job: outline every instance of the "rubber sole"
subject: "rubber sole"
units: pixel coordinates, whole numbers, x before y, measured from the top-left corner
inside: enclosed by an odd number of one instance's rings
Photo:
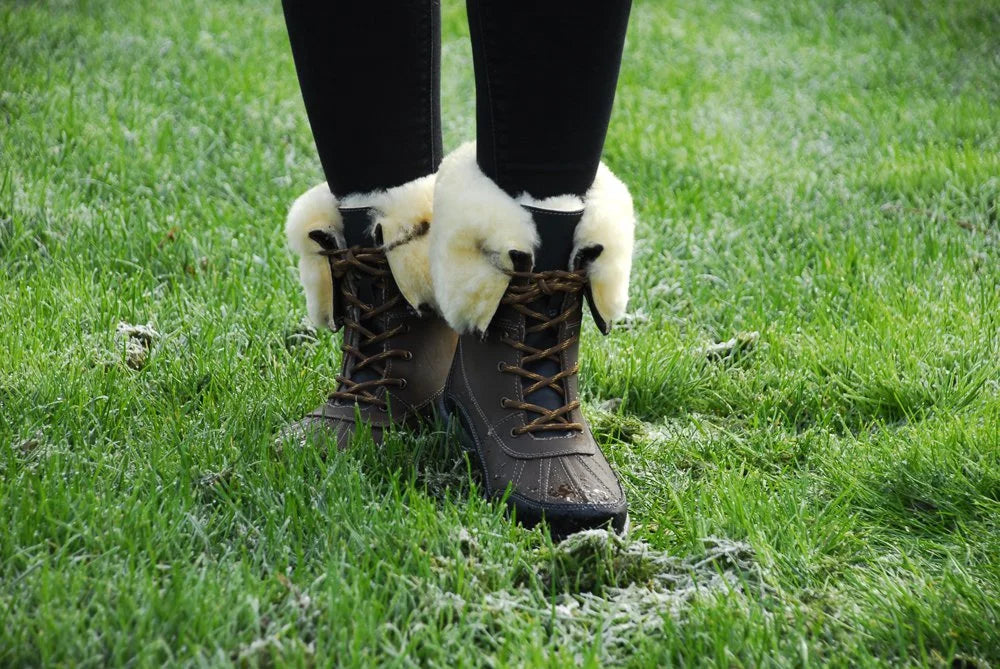
[[[627,534],[630,523],[627,508],[619,512],[611,512],[589,508],[585,506],[578,507],[566,506],[561,507],[545,505],[512,493],[506,499],[507,512],[520,524],[529,529],[545,522],[554,541],[559,541],[577,532],[593,529],[610,529],[621,535]],[[477,464],[485,479],[487,475],[486,468],[475,442],[468,433],[460,414],[448,408],[446,398],[442,393],[435,405],[436,411],[445,424],[447,434],[456,434],[463,449],[475,457]],[[503,499],[503,494],[498,492],[490,493],[484,489],[484,497],[499,500]]]

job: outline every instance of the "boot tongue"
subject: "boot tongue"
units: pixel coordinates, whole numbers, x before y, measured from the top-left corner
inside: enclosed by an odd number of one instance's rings
[[[347,247],[371,248],[381,245],[381,234],[379,229],[372,230],[372,209],[367,207],[361,208],[346,208],[339,210],[342,216],[344,237]],[[380,300],[375,282],[369,274],[354,270],[345,279],[353,283],[356,296],[365,304],[375,306]],[[382,378],[372,367],[365,367],[355,372],[345,368],[345,374],[357,383]],[[357,347],[367,356],[373,355],[379,352],[376,347],[361,347],[359,338],[355,337],[356,341],[349,342]],[[362,325],[374,333],[379,333],[383,329],[376,319],[363,322]]]
[[[570,257],[573,247],[575,229],[582,216],[583,211],[568,212],[547,210],[529,206],[523,207],[531,213],[540,240],[540,244],[534,258],[534,271],[565,270],[569,269]]]
[[[370,247],[375,245],[375,240],[371,234],[372,220],[372,209],[368,207],[360,207],[356,208],[344,208],[340,209],[343,222],[343,229],[346,247]]]
[[[345,242],[348,248],[356,247],[369,248],[380,246],[380,240],[376,238],[381,236],[379,229],[372,230],[371,222],[372,208],[366,207],[362,208],[341,209]],[[354,277],[358,297],[367,304],[372,305],[376,299],[374,282],[370,279],[370,275],[362,272],[355,272]]]
[[[582,217],[583,211],[567,212],[546,210],[525,206],[534,219],[540,243],[534,257],[534,271],[569,270],[576,226]],[[524,397],[525,401],[552,410],[567,404],[567,399],[552,388],[546,386]],[[527,306],[535,311],[545,314],[549,319],[561,314],[565,294],[558,292],[550,296],[543,296]],[[537,332],[527,333],[525,340],[526,345],[543,350],[558,344],[558,328],[554,327]],[[529,370],[547,377],[553,376],[561,370],[561,364],[548,358],[524,366]],[[529,318],[526,326],[535,325],[539,322]],[[522,387],[528,387],[533,383],[525,379]],[[550,431],[549,436],[560,435],[564,432]]]

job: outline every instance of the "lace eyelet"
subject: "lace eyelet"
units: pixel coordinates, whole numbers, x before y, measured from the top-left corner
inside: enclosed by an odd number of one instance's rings
[[[507,408],[507,404],[509,400],[507,397],[501,397],[500,400],[500,406],[505,409]]]
[[[505,362],[502,361],[498,363],[497,367],[498,371],[502,372],[506,372],[507,370],[507,366]]]
[[[404,356],[403,357],[404,360],[409,361],[413,359],[413,353],[409,351],[406,351]]]
[[[400,379],[399,387],[401,390],[406,388],[408,384],[406,379]]]
[[[520,436],[518,432],[517,433],[517,428],[512,428],[510,432],[510,436],[512,437],[516,437]]]

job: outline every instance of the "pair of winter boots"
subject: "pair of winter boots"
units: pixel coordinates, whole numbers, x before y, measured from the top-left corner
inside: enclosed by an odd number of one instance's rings
[[[378,444],[387,430],[410,426],[434,414],[447,418],[482,471],[487,496],[505,498],[519,521],[529,527],[544,519],[556,537],[595,526],[624,530],[628,511],[623,489],[585,422],[578,394],[579,349],[584,301],[604,334],[626,305],[634,229],[633,205],[627,189],[603,164],[585,197],[561,196],[544,200],[509,196],[480,171],[471,142],[446,157],[437,173],[386,191],[339,199],[322,183],[304,194],[293,204],[286,227],[290,244],[300,257],[299,267],[310,317],[317,325],[343,331],[343,359],[336,389],[326,403],[292,426],[291,433],[303,440],[348,448],[361,419]]]

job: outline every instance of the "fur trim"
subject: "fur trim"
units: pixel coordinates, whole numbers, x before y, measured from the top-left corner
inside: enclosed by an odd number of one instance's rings
[[[585,210],[575,232],[573,254],[566,261],[571,264],[582,258],[593,258],[587,265],[590,296],[601,325],[624,315],[627,298],[635,224],[632,201],[627,189],[602,162],[592,186],[582,199],[572,194],[537,200],[525,194],[513,199],[482,173],[476,161],[475,143],[466,143],[444,159],[438,173],[435,191],[435,223],[430,232],[431,272],[439,310],[452,327],[460,332],[486,332],[509,281],[506,271],[514,269],[509,251],[515,250],[532,255],[539,241],[531,215],[522,204],[564,211]]]
[[[600,246],[604,249],[587,267],[587,273],[593,307],[604,322],[602,329],[606,329],[606,324],[623,317],[626,311],[634,242],[635,220],[633,202],[627,187],[617,178],[605,164],[601,162],[593,183],[585,196],[584,214],[575,231],[572,258],[576,259],[584,249]]]
[[[336,199],[325,182],[310,189],[296,199],[291,208],[286,223],[285,230],[290,248],[299,256],[299,268],[300,280],[305,292],[308,314],[314,325],[335,330],[339,327],[335,321],[333,295],[333,281],[328,257],[320,254],[324,247],[309,237],[310,232],[322,231],[336,240],[338,247],[344,247],[343,224]]]
[[[371,232],[380,227],[382,239],[393,276],[403,296],[409,304],[418,309],[422,305],[437,306],[432,286],[428,254],[430,246],[428,232],[432,216],[435,176],[429,175],[384,191],[347,196],[339,203],[344,208],[366,206],[374,208]]]
[[[457,332],[486,331],[510,278],[505,272],[514,268],[508,251],[515,250],[531,254],[538,241],[531,214],[481,172],[477,164],[475,144],[470,142],[463,145],[445,158],[439,169],[435,191],[435,224],[430,233],[431,255],[431,270],[438,306],[445,319]]]
[[[334,312],[334,285],[328,258],[321,254],[323,247],[309,236],[311,232],[322,231],[335,240],[338,248],[344,248],[343,223],[339,208],[373,207],[371,232],[379,227],[392,274],[404,298],[416,309],[425,304],[436,306],[428,259],[429,239],[428,234],[433,206],[434,176],[430,175],[384,191],[349,195],[338,201],[325,182],[314,187],[299,197],[292,206],[286,224],[286,232],[290,248],[299,256],[300,279],[304,289],[309,317],[316,326],[339,330],[339,315]]]

